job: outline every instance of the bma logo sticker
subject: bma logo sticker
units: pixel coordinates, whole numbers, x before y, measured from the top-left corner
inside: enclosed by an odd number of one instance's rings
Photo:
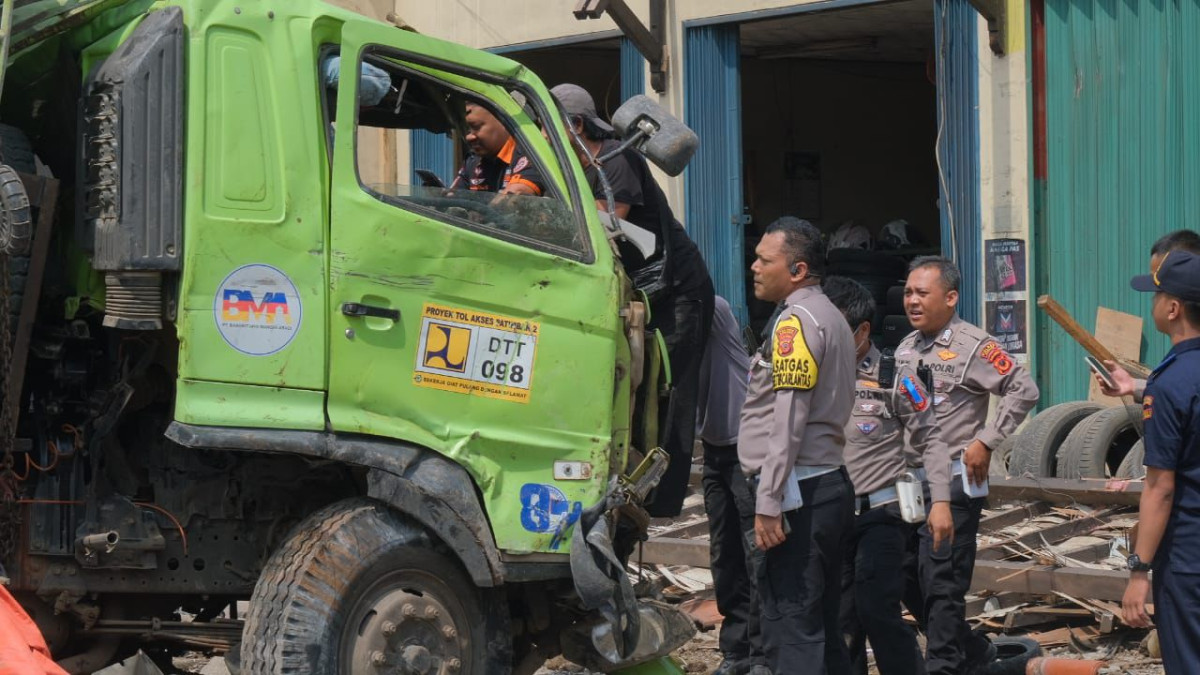
[[[302,317],[302,304],[296,288],[287,275],[272,266],[261,264],[249,264],[235,270],[219,285],[214,301],[214,315],[218,330],[226,342],[235,349],[247,355],[262,356],[276,353],[288,345],[298,333]]]

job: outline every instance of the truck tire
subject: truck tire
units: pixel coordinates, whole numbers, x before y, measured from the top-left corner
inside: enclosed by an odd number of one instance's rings
[[[1067,437],[1057,454],[1057,476],[1064,478],[1106,478],[1115,474],[1122,461],[1139,439],[1139,434],[1135,421],[1141,416],[1141,407],[1134,405],[1123,405],[1107,408],[1093,414],[1078,424]]]
[[[32,232],[32,224],[29,200],[24,185],[16,171],[10,165],[0,164],[0,254],[12,256],[27,256]]]
[[[32,144],[22,130],[10,125],[0,124],[0,164],[4,164],[19,172],[31,174],[37,173]],[[8,319],[10,332],[15,332],[16,325],[20,312],[29,266],[28,246],[30,234],[26,233],[24,252],[8,255],[9,275],[8,282],[10,297],[10,315]],[[0,249],[8,250],[1,241]],[[28,203],[26,198],[26,211],[28,216]]]
[[[1130,450],[1122,461],[1116,472],[1116,478],[1137,479],[1144,478],[1146,474],[1144,463],[1145,458],[1144,445],[1144,440],[1139,440]]]
[[[1058,404],[1046,409],[1032,419],[1015,444],[1009,466],[1011,476],[1054,477],[1057,467],[1056,455],[1062,443],[1073,428],[1085,418],[1101,409],[1099,404],[1083,401]]]
[[[251,597],[241,645],[241,672],[248,675],[322,675],[329,673],[408,672],[452,672],[463,675],[509,673],[512,657],[507,605],[501,592],[476,588],[455,557],[420,527],[379,502],[358,498],[330,504],[299,523],[269,559]]]
[[[1001,478],[1007,477],[1012,457],[1012,451],[1018,436],[1017,434],[1013,434],[1002,440],[992,452],[989,468],[989,475],[994,477]]]

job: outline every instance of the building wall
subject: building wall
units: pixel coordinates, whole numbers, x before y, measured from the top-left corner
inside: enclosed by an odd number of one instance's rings
[[[988,35],[985,21],[978,20],[979,64],[980,193],[983,239],[1010,238],[1030,240],[1028,85],[1025,44],[1025,9],[1023,0],[1007,0],[1009,32],[1005,56],[994,56],[987,43]],[[606,16],[598,20],[578,21],[571,12],[574,2],[548,3],[544,0],[509,0],[500,4],[491,0],[447,0],[439,3],[420,0],[395,0],[398,15],[422,32],[483,49],[566,39],[584,40],[616,35],[616,25]],[[684,40],[687,23],[720,17],[793,8],[821,0],[738,0],[667,0],[669,70],[667,91],[661,95],[646,91],[676,117],[684,118]],[[671,178],[657,174],[678,217],[685,214],[683,177]],[[648,19],[647,0],[629,0],[629,4],[645,23]],[[1032,277],[1033,256],[1026,265]],[[755,115],[754,111],[743,110],[743,116]],[[744,125],[751,125],[750,117],[744,118]]]

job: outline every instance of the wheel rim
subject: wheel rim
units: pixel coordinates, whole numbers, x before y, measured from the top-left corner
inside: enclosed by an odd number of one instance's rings
[[[344,672],[363,673],[393,673],[405,675],[454,675],[469,671],[465,612],[453,594],[439,579],[423,573],[407,570],[392,573],[379,580],[358,601],[349,616],[342,638]]]

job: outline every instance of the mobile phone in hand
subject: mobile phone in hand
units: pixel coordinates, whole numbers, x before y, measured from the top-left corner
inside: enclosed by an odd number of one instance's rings
[[[1090,355],[1085,355],[1085,360],[1091,370],[1099,376],[1104,381],[1108,388],[1113,389],[1117,389],[1117,384],[1111,372],[1097,359]]]

